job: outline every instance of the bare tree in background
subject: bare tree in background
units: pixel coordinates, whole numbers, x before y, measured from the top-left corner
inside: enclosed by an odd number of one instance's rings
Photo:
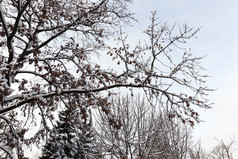
[[[205,96],[208,90],[205,84],[206,75],[199,73],[202,68],[200,64],[201,57],[193,57],[190,50],[184,49],[186,41],[195,36],[199,29],[190,28],[186,25],[169,27],[163,23],[156,23],[156,14],[153,13],[151,19],[152,23],[144,33],[148,36],[147,43],[133,47],[128,44],[124,35],[119,33],[121,26],[128,23],[133,19],[132,15],[127,9],[128,0],[67,0],[0,0],[0,52],[0,127],[1,153],[6,157],[11,158],[15,157],[24,158],[23,146],[34,144],[38,145],[45,136],[54,122],[58,112],[66,107],[74,100],[74,105],[82,106],[79,100],[74,99],[79,95],[84,95],[89,107],[95,107],[101,109],[105,114],[110,115],[110,106],[106,98],[121,87],[130,89],[135,88],[141,89],[152,101],[161,100],[159,107],[167,108],[169,118],[180,118],[182,122],[192,125],[200,120],[198,114],[195,110],[196,107],[205,108],[211,108]],[[103,67],[102,63],[97,62],[96,57],[111,58],[109,67]],[[111,124],[116,127],[118,123],[111,118]],[[111,42],[114,38],[117,43],[115,47]],[[31,130],[35,127],[35,131]]]
[[[209,153],[208,155],[203,147],[202,148],[201,141],[200,141],[192,147],[190,148],[189,153],[189,159],[209,159]]]
[[[110,117],[99,111],[99,118],[95,124],[99,126],[97,130],[97,135],[99,147],[101,151],[105,158],[136,159],[188,159],[188,151],[192,146],[192,139],[190,127],[187,126],[179,121],[174,119],[172,120],[168,118],[167,113],[155,108],[150,106],[144,99],[128,97],[118,97],[112,99],[111,103],[112,111],[111,115],[118,120],[119,127],[115,127],[111,124]]]
[[[206,152],[203,147],[202,149],[201,142],[199,142],[193,147],[189,150],[189,158],[192,159],[234,159],[234,155],[233,154],[236,150],[234,146],[236,142],[235,143],[235,138],[231,138],[229,143],[226,144],[223,140],[216,140],[218,141],[218,145],[213,148],[211,152]]]
[[[233,139],[231,139],[229,143],[226,144],[223,140],[216,140],[220,143],[215,147],[214,147],[209,156],[210,158],[211,159],[234,159],[233,154],[235,150],[234,146],[235,142],[235,141],[234,137]]]

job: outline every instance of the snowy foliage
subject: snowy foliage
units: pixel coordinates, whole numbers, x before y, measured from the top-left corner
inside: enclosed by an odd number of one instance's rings
[[[184,123],[188,123],[193,126],[195,122],[200,122],[199,115],[196,111],[197,108],[211,108],[206,96],[209,90],[205,84],[206,75],[201,72],[202,68],[200,64],[201,57],[194,57],[190,51],[184,48],[186,41],[194,37],[199,29],[190,28],[186,25],[170,27],[163,23],[156,23],[156,13],[152,13],[150,26],[144,32],[148,38],[145,43],[132,46],[127,43],[126,37],[121,30],[122,26],[127,26],[133,18],[133,14],[128,11],[127,6],[130,0],[40,0],[0,0],[0,116],[1,128],[0,133],[1,147],[0,151],[9,157],[23,158],[24,154],[22,146],[38,145],[45,137],[55,123],[57,114],[69,106],[78,106],[83,115],[82,105],[99,109],[111,118],[111,124],[116,126],[109,106],[108,97],[112,96],[122,88],[132,93],[134,89],[140,89],[155,106],[157,101],[161,101],[159,107],[168,109],[170,119],[178,118]],[[109,59],[107,63],[99,63],[98,57]],[[78,100],[78,96],[84,96],[84,101]],[[33,130],[31,136],[26,136]],[[116,45],[111,44],[114,39]],[[14,153],[9,154],[10,150]]]
[[[57,158],[74,159],[78,158],[83,159],[94,159],[93,155],[97,153],[96,152],[95,147],[93,147],[94,141],[94,133],[92,130],[91,119],[91,115],[87,112],[88,116],[86,118],[82,119],[82,118],[79,111],[78,112],[76,108],[69,107],[64,111],[59,114],[59,120],[56,125],[51,132],[49,138],[46,142],[46,144],[43,150],[42,157],[39,159],[53,159]]]

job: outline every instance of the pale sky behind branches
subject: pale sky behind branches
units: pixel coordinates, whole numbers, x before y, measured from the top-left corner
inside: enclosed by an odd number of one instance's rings
[[[197,28],[202,27],[196,38],[189,40],[186,47],[191,49],[192,54],[197,57],[206,56],[202,61],[201,65],[205,67],[206,69],[205,73],[211,76],[207,81],[207,85],[209,88],[218,89],[215,91],[210,93],[209,99],[214,104],[212,109],[200,111],[201,119],[205,121],[199,124],[196,124],[194,128],[194,136],[196,140],[201,139],[202,145],[207,151],[211,150],[217,143],[216,139],[221,139],[228,143],[230,138],[235,137],[237,142],[238,143],[238,17],[238,0],[158,0],[134,0],[132,4],[130,4],[129,9],[135,13],[135,17],[139,22],[132,22],[133,27],[127,27],[124,31],[130,34],[129,35],[130,39],[135,39],[134,44],[140,39],[144,39],[142,32],[150,23],[149,17],[151,16],[151,11],[157,11],[158,21],[167,22],[172,27],[175,23],[181,25],[186,24],[191,27]],[[238,144],[236,145],[236,154],[238,154]]]
[[[214,103],[212,109],[200,111],[201,119],[205,121],[195,126],[194,131],[194,135],[196,139],[201,139],[202,145],[208,151],[217,144],[216,139],[222,139],[226,144],[230,138],[235,137],[238,143],[238,18],[238,0],[156,0],[134,0],[130,7],[131,11],[135,13],[135,16],[138,21],[137,23],[133,23],[133,27],[128,28],[129,36],[131,36],[135,39],[144,39],[139,37],[141,32],[149,25],[149,18],[151,14],[151,11],[157,11],[158,18],[159,21],[166,22],[171,26],[175,23],[182,25],[185,24],[193,28],[202,27],[201,31],[197,35],[197,39],[193,38],[187,43],[186,47],[191,48],[191,51],[194,56],[207,56],[202,60],[202,64],[206,69],[206,73],[212,77],[207,80],[207,85],[211,88],[218,89],[214,92],[211,92],[209,97],[212,103]],[[238,154],[238,144],[236,144],[236,154]]]

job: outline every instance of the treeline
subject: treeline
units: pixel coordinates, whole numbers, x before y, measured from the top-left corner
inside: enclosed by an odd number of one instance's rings
[[[42,152],[42,157],[39,159],[58,158],[91,159],[166,159],[233,159],[234,146],[235,140],[233,139],[230,143],[226,144],[222,140],[215,146],[211,152],[206,152],[204,148],[203,149],[200,142],[194,141],[192,134],[192,126],[184,123],[178,118],[173,118],[169,109],[163,109],[151,105],[145,99],[138,96],[134,98],[130,96],[118,96],[110,99],[110,113],[106,113],[99,109],[92,111],[85,105],[79,109],[79,107],[69,107],[59,113],[59,119],[57,123],[50,133]]]

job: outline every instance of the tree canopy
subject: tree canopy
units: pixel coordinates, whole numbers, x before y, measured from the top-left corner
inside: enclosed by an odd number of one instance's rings
[[[194,37],[199,30],[183,25],[175,25],[170,27],[165,23],[157,23],[156,13],[152,13],[151,23],[144,32],[148,38],[145,43],[139,42],[137,46],[132,46],[127,42],[126,35],[122,33],[121,28],[134,20],[133,15],[126,7],[131,0],[67,0],[0,0],[0,45],[1,49],[0,60],[0,114],[1,126],[0,135],[1,143],[0,148],[3,155],[12,157],[16,155],[20,158],[24,157],[23,145],[37,144],[44,138],[56,118],[56,114],[71,105],[77,105],[80,109],[83,101],[88,107],[100,109],[106,114],[110,114],[110,103],[107,98],[120,90],[117,88],[124,88],[128,91],[139,89],[146,95],[151,104],[167,109],[169,118],[180,118],[182,122],[193,124],[200,121],[199,114],[194,110],[198,107],[203,108],[211,108],[206,96],[209,90],[205,84],[207,75],[200,72],[203,68],[200,64],[202,57],[194,57],[189,49],[185,47],[186,41]],[[102,63],[98,62],[97,57],[111,58],[106,69]],[[27,137],[33,126],[37,127],[37,131],[32,136]],[[110,123],[116,125],[116,121],[112,118]],[[83,96],[85,100],[80,100],[79,96]],[[118,45],[112,44],[113,39]]]

